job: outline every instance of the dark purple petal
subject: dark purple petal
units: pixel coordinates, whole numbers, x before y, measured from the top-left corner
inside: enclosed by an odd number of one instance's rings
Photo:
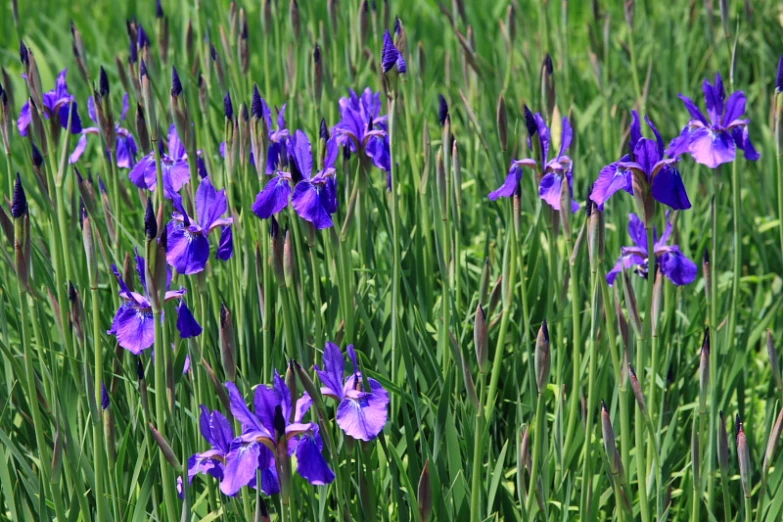
[[[726,104],[726,112],[723,121],[724,125],[727,126],[731,125],[734,121],[739,119],[745,114],[746,97],[743,91],[737,91],[731,94]]]
[[[190,227],[186,227],[179,221],[173,220],[167,225],[168,239],[168,249],[166,253],[167,262],[181,274],[188,275],[200,272],[204,269],[209,258],[210,248],[208,237],[200,231],[192,231]]]
[[[368,141],[365,148],[366,155],[372,159],[374,165],[381,170],[388,172],[391,170],[391,158],[388,137],[372,136]]]
[[[629,145],[629,153],[633,155],[637,142],[642,138],[642,134],[640,120],[638,112],[636,110],[632,110],[631,113],[632,117],[632,121],[630,126]]]
[[[674,246],[660,258],[661,268],[662,273],[672,281],[677,286],[690,284],[695,280],[697,273],[697,268],[694,262],[688,258],[680,251],[678,247]]]
[[[313,430],[312,434],[306,434],[302,435],[296,447],[297,471],[300,475],[314,485],[325,485],[330,483],[334,480],[335,476],[322,454],[322,448],[323,444],[320,437],[317,424],[313,424]]]
[[[650,176],[656,163],[661,159],[661,150],[659,153],[658,143],[646,138],[642,138],[638,141],[634,151],[635,161],[640,165],[642,169],[648,177]]]
[[[324,184],[316,184],[306,180],[303,180],[296,185],[292,198],[292,204],[298,215],[307,221],[312,223],[316,229],[324,229],[333,226],[333,221],[327,209],[330,205],[329,198]]]
[[[312,175],[312,157],[311,144],[306,134],[302,130],[297,130],[291,140],[292,145],[290,153],[300,173],[304,179],[309,179]]]
[[[282,398],[278,390],[266,385],[260,385],[255,389],[254,404],[255,413],[261,423],[270,433],[274,433],[274,416],[275,408],[281,405]]]
[[[665,154],[670,157],[676,157],[689,152],[689,146],[690,128],[687,126],[682,129],[681,134],[672,140],[669,145],[668,149],[666,149]]]
[[[664,142],[660,133],[657,128],[651,120],[645,115],[645,121],[652,131],[656,139],[656,142],[658,146],[658,151],[659,157],[663,157],[664,153]]]
[[[233,234],[231,226],[224,226],[221,232],[220,241],[216,253],[216,258],[227,262],[233,255],[234,250],[233,245]]]
[[[625,255],[620,257],[614,267],[606,275],[608,285],[612,286],[617,276],[623,272],[623,270],[636,265],[642,265],[645,263],[645,259],[637,255]]]
[[[731,130],[732,137],[737,147],[743,150],[746,159],[752,161],[757,161],[761,156],[756,150],[751,141],[749,135],[749,131],[746,125],[741,127],[736,127]]]
[[[722,82],[718,73],[715,86],[712,85],[709,80],[705,79],[703,86],[703,90],[705,98],[705,103],[708,115],[713,124],[717,125],[721,123],[721,118],[723,114],[723,97],[724,95]]]
[[[69,123],[69,118],[71,119],[70,124],[70,129],[72,134],[78,134],[82,132],[82,125],[81,120],[78,114],[78,108],[77,103],[72,102],[61,105],[58,111],[58,115],[61,127],[67,130]]]
[[[203,330],[201,326],[197,321],[183,299],[181,299],[177,310],[177,320],[176,325],[177,329],[180,333],[180,338],[185,339],[195,337],[200,335]]]
[[[148,190],[153,190],[156,184],[156,169],[154,157],[151,154],[143,158],[133,167],[129,173],[129,180],[140,188]]]
[[[647,235],[644,223],[637,215],[632,213],[629,216],[628,232],[635,245],[637,245],[646,256],[647,254]]]
[[[652,195],[654,199],[670,207],[675,210],[682,210],[692,208],[678,169],[672,166],[663,166],[654,178],[652,184]]]
[[[729,133],[724,131],[714,131],[708,128],[700,128],[695,130],[690,134],[689,141],[689,150],[694,159],[699,163],[713,169],[724,163],[728,163],[734,160],[736,154],[736,150],[734,141]]]
[[[186,154],[185,148],[177,132],[175,124],[171,124],[168,133],[168,155],[175,161],[182,159]]]
[[[592,191],[589,198],[594,202],[602,209],[604,205],[612,195],[620,190],[624,190],[629,193],[632,193],[632,176],[629,170],[619,168],[616,162],[606,166],[601,170],[597,179],[593,185]]]
[[[77,162],[85,151],[87,146],[87,134],[82,134],[74,150],[69,157],[69,163],[73,164]]]
[[[488,198],[494,201],[501,197],[512,197],[520,184],[523,174],[523,167],[516,162],[513,162],[502,186],[488,194]]]
[[[225,189],[217,191],[208,177],[202,179],[197,190],[195,198],[195,203],[199,224],[207,231],[211,230],[213,223],[218,220],[221,216],[227,212],[228,207]]]
[[[536,113],[534,116],[542,154],[542,163],[545,163],[549,155],[549,149],[551,141],[550,130],[540,113]]]
[[[31,123],[30,103],[29,102],[25,102],[21,109],[17,122],[17,127],[19,132],[21,136],[26,137],[28,134],[28,129]]]
[[[289,180],[281,176],[276,176],[268,181],[265,187],[257,196],[252,208],[253,212],[259,217],[263,219],[267,219],[285,208],[288,204],[291,191]]]
[[[397,64],[400,54],[398,50],[395,46],[391,35],[387,28],[383,36],[382,59],[382,69],[384,73],[387,73],[393,69]],[[406,71],[398,71],[402,73]]]
[[[218,450],[214,449],[192,455],[188,460],[188,477],[191,484],[194,477],[199,474],[208,474],[221,481],[224,475],[224,465],[222,461],[224,457],[223,453]]]
[[[245,402],[243,397],[234,383],[228,381],[225,385],[229,392],[230,405],[230,409],[233,416],[237,420],[242,424],[243,432],[245,434],[252,432],[260,432],[264,431],[268,437],[269,434],[263,426],[257,416],[251,413]]]
[[[701,112],[697,105],[688,97],[684,95],[680,94],[678,96],[683,102],[686,108],[690,114],[693,119],[700,121],[703,125],[708,125],[708,121]]]
[[[560,150],[557,156],[563,156],[567,151],[570,147],[572,141],[573,135],[573,130],[569,120],[567,117],[563,117],[562,122],[562,126],[561,143]]]

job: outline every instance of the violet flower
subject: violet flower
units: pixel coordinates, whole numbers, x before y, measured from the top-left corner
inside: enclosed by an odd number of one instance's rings
[[[366,392],[353,345],[347,346],[347,352],[353,364],[353,371],[344,376],[344,359],[339,347],[333,343],[327,341],[323,357],[324,367],[322,371],[316,364],[315,368],[324,386],[321,390],[322,394],[332,397],[339,402],[337,410],[337,424],[349,436],[366,442],[375,439],[382,431],[387,421],[389,397],[387,392],[377,380],[368,377],[370,392]]]
[[[222,227],[220,245],[216,253],[216,258],[226,261],[233,255],[233,239],[231,229],[233,217],[221,217],[229,210],[225,189],[217,191],[207,176],[201,180],[195,196],[196,216],[188,216],[180,197],[177,193],[173,199],[176,210],[172,215],[172,220],[167,224],[168,244],[166,256],[167,262],[181,274],[188,275],[200,272],[204,269],[209,258],[210,246],[208,235],[218,227]]]
[[[187,154],[185,148],[176,131],[176,127],[173,123],[168,130],[168,153],[161,153],[161,163],[164,187],[164,194],[166,198],[171,199],[180,191],[182,187],[190,181],[190,177]],[[140,188],[152,191],[157,189],[157,179],[155,157],[154,152],[151,152],[137,163],[129,173],[130,180]]]
[[[127,92],[123,97],[123,106],[119,122],[116,126],[116,158],[117,166],[121,168],[133,168],[136,163],[136,156],[138,152],[138,148],[135,139],[129,130],[120,126],[121,122],[125,120],[129,107],[129,98]],[[73,164],[79,161],[86,149],[88,135],[100,135],[99,127],[89,127],[82,130],[82,134],[74,150],[69,158],[69,163]],[[94,97],[91,96],[88,101],[88,113],[91,120],[97,124]]]
[[[201,473],[210,475],[217,479],[222,480],[227,455],[229,452],[231,441],[235,438],[231,424],[223,414],[217,410],[210,412],[206,406],[200,405],[201,410],[200,421],[200,429],[202,437],[211,444],[211,449],[191,456],[188,461],[188,477],[191,483],[194,477]]]
[[[659,239],[655,230],[654,253],[656,259],[656,265],[666,277],[672,281],[677,286],[690,284],[695,280],[697,273],[697,268],[694,262],[688,258],[682,253],[677,245],[667,245],[671,238],[673,226],[669,221],[669,211],[666,213],[666,229]],[[622,248],[622,253],[616,264],[607,275],[607,282],[611,287],[617,277],[625,268],[637,267],[636,272],[645,279],[648,275],[648,261],[647,238],[645,226],[641,219],[635,214],[629,214],[628,232],[635,245]]]
[[[80,118],[78,114],[78,106],[75,97],[69,93],[66,80],[67,72],[67,68],[61,71],[57,77],[55,89],[49,91],[43,95],[44,115],[46,119],[57,117],[60,124],[63,129],[68,129],[70,111],[73,110],[71,124],[71,134],[78,134],[82,132],[82,126]],[[17,126],[19,131],[22,136],[27,136],[29,127],[31,123],[30,104],[28,100],[22,107],[17,122]]]
[[[262,472],[262,490],[269,495],[280,491],[275,463],[292,455],[296,456],[298,473],[312,484],[323,485],[331,483],[335,476],[322,454],[323,444],[317,423],[303,423],[302,419],[312,404],[310,397],[305,394],[294,405],[292,395],[281,376],[275,371],[273,386],[260,385],[256,388],[254,403],[255,414],[250,411],[235,384],[230,382],[226,383],[229,393],[232,414],[242,425],[242,435],[232,441],[227,457],[220,489],[225,495],[234,495],[244,486],[253,484],[259,468]]]
[[[388,172],[391,168],[391,161],[389,141],[387,131],[387,115],[380,116],[382,105],[380,92],[374,93],[368,86],[360,96],[351,88],[349,97],[343,97],[339,100],[341,119],[332,129],[332,135],[337,137],[338,144],[346,148],[351,152],[370,159],[377,168]]]
[[[111,329],[107,333],[116,336],[119,345],[136,355],[153,346],[154,342],[154,327],[152,307],[146,281],[145,260],[136,252],[136,263],[137,273],[140,279],[144,294],[131,291],[126,284],[116,265],[112,264],[112,270],[117,278],[120,289],[119,295],[123,302],[114,317]],[[179,305],[177,309],[177,328],[182,339],[198,336],[202,333],[202,328],[193,316],[182,298],[187,292],[185,288],[170,292],[171,273],[169,269],[166,285],[165,301],[179,299]]]
[[[317,230],[333,226],[331,215],[337,211],[337,186],[335,166],[338,153],[337,139],[333,137],[328,140],[326,145],[327,149],[322,170],[313,175],[313,159],[310,140],[303,131],[297,130],[293,137],[289,138],[285,151],[288,157],[288,171],[278,170],[275,176],[268,182],[257,196],[252,208],[254,213],[262,219],[267,219],[287,207],[290,196],[293,207],[299,216],[312,224]]]
[[[682,210],[692,208],[686,191],[679,171],[674,164],[679,160],[675,157],[665,157],[663,138],[651,120],[645,116],[645,120],[655,136],[654,140],[643,137],[638,113],[634,110],[632,114],[632,121],[630,131],[629,152],[619,160],[603,168],[593,186],[590,198],[603,210],[603,205],[615,193],[622,189],[643,201],[656,200],[676,210]],[[635,192],[634,183],[639,193]]]
[[[746,160],[757,161],[761,156],[755,149],[750,139],[748,129],[749,119],[744,119],[746,104],[746,96],[743,91],[733,92],[726,101],[722,77],[717,73],[714,86],[707,78],[702,84],[709,121],[698,107],[689,97],[678,94],[692,118],[684,128],[679,136],[672,141],[667,152],[671,157],[689,152],[697,162],[712,169],[722,164],[732,162],[735,158],[737,148],[743,150]]]
[[[573,196],[573,163],[570,157],[566,155],[567,151],[571,144],[573,132],[570,122],[566,116],[562,118],[562,129],[559,152],[549,161],[549,155],[551,143],[551,132],[544,119],[540,113],[536,113],[529,125],[529,131],[534,130],[533,135],[538,136],[543,166],[539,167],[538,162],[534,159],[513,160],[510,169],[502,186],[488,195],[489,199],[494,201],[501,197],[511,197],[519,190],[524,166],[536,170],[542,175],[539,185],[539,197],[555,210],[560,210],[562,182],[566,178],[570,192]],[[571,204],[573,213],[577,211],[581,206],[572,199]]]

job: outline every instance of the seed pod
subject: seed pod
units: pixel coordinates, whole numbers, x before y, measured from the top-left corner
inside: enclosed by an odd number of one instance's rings
[[[36,106],[42,108],[44,107],[43,100],[43,92],[40,74],[33,52],[27,48],[22,41],[20,44],[20,55],[23,55],[22,61],[26,69],[26,80],[31,98],[36,102]]]
[[[175,470],[181,469],[181,466],[176,456],[169,443],[152,423],[148,423],[149,428],[155,441],[166,459]]]
[[[428,522],[431,518],[433,507],[433,495],[429,469],[429,459],[427,459],[423,468],[418,485],[417,495],[417,499],[419,506],[420,519],[424,522]]]
[[[503,284],[503,277],[501,273],[496,281],[489,298],[488,313],[487,315],[491,317],[498,304],[500,303],[501,295]]]
[[[762,475],[766,475],[774,459],[781,437],[783,434],[783,409],[781,409],[775,423],[771,429],[762,466]]]
[[[542,393],[548,383],[550,371],[550,339],[546,319],[545,319],[540,328],[537,336],[534,361],[537,378],[537,388],[539,393]]]
[[[293,246],[290,231],[286,230],[283,251],[283,264],[286,286],[293,289],[295,285],[294,284],[295,271]]]
[[[748,444],[743,424],[739,415],[737,414],[735,422],[736,430],[736,437],[737,453],[739,464],[741,480],[744,494],[746,498],[750,498],[752,490],[751,485],[751,462]]]
[[[244,8],[241,8],[239,14],[240,33],[239,46],[239,57],[241,70],[243,75],[247,75],[249,68],[249,35],[246,12]]]
[[[632,326],[636,335],[640,335],[643,330],[643,327],[641,319],[639,315],[637,303],[634,291],[627,271],[623,271],[623,279],[624,281],[623,288],[626,304],[631,321]]]
[[[481,411],[481,405],[479,401],[472,375],[470,370],[470,366],[466,360],[464,354],[460,348],[459,343],[454,335],[450,331],[449,335],[450,337],[455,358],[460,360],[464,383],[466,388],[466,394],[469,400],[478,413]]]
[[[488,365],[488,335],[486,318],[483,307],[479,304],[476,310],[474,324],[474,344],[476,352],[476,356],[480,370],[482,374],[486,373]]]
[[[505,100],[502,94],[501,94],[498,99],[496,115],[498,137],[501,150],[504,152],[508,149],[508,119]]]
[[[73,52],[81,75],[85,83],[89,83],[90,76],[88,72],[85,49],[84,42],[81,34],[72,20],[71,22],[72,44]]]
[[[635,372],[633,365],[629,363],[628,366],[629,373],[632,390],[636,400],[641,412],[645,415],[647,415],[647,409],[646,402],[641,384],[640,383]]]
[[[766,342],[771,371],[774,380],[777,388],[779,391],[783,391],[783,380],[781,380],[781,374],[778,356],[771,330],[767,328],[767,337]]]
[[[611,473],[614,477],[624,477],[624,471],[622,461],[617,449],[615,435],[607,407],[604,401],[601,401],[601,408],[602,434],[606,455],[608,460]],[[621,478],[620,482],[625,482]]]
[[[701,415],[707,415],[707,403],[709,396],[710,351],[710,333],[709,328],[705,328],[704,338],[701,349],[699,372],[699,410]]]
[[[220,329],[219,334],[221,354],[221,360],[226,380],[233,382],[236,380],[235,336],[231,314],[225,304],[223,303],[220,310]]]

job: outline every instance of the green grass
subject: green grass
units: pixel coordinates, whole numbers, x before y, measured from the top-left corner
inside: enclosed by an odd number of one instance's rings
[[[170,67],[178,67],[197,142],[215,185],[229,189],[236,253],[229,263],[211,260],[203,276],[178,276],[172,285],[188,287],[187,301],[205,330],[196,340],[180,340],[171,307],[157,338],[155,364],[150,350],[137,357],[119,347],[108,331],[120,299],[110,263],[121,267],[136,246],[144,253],[144,199],[123,170],[105,166],[95,136],[77,169],[105,179],[110,193],[88,203],[96,253],[85,256],[76,171],[64,161],[76,139],[52,141],[42,172],[54,196],[51,203],[30,162],[30,146],[11,121],[10,152],[0,164],[0,190],[10,201],[15,173],[20,172],[30,205],[31,270],[29,290],[17,278],[14,245],[4,235],[0,272],[0,520],[253,520],[259,502],[254,489],[227,499],[211,477],[198,476],[182,502],[173,487],[182,471],[163,458],[147,422],[157,425],[180,464],[209,445],[199,436],[198,403],[229,413],[218,393],[227,371],[220,349],[233,334],[239,387],[247,394],[295,357],[311,377],[327,340],[356,346],[363,369],[391,392],[389,421],[381,437],[367,444],[350,441],[335,424],[331,400],[320,423],[335,445],[326,455],[338,478],[331,486],[313,486],[295,475],[289,508],[276,496],[264,499],[274,520],[427,520],[564,520],[780,520],[783,515],[783,466],[777,454],[761,469],[783,394],[773,378],[766,342],[780,346],[783,321],[783,225],[778,196],[783,177],[776,149],[774,87],[783,12],[774,2],[733,3],[724,25],[717,2],[637,2],[631,29],[618,2],[554,2],[501,1],[438,3],[415,0],[380,2],[369,18],[362,48],[359,0],[340,1],[333,27],[326,2],[299,1],[300,34],[296,36],[287,2],[272,2],[271,25],[265,25],[262,2],[248,2],[249,72],[242,74],[228,2],[163,2],[171,34],[167,62],[162,62],[153,3],[20,1],[18,26],[6,1],[0,14],[0,62],[11,80],[14,120],[28,92],[18,54],[19,37],[33,50],[46,91],[64,66],[86,126],[86,103],[103,65],[108,72],[115,118],[124,92],[115,60],[127,64],[126,18],[137,17],[153,40],[148,62],[158,126],[164,134],[170,123]],[[507,198],[492,203],[486,196],[503,182],[510,160],[529,156],[522,104],[545,113],[540,67],[548,51],[554,63],[555,111],[574,124],[574,198],[582,204],[601,168],[622,156],[633,107],[650,116],[668,143],[689,119],[677,93],[687,94],[702,105],[701,82],[717,72],[747,94],[751,136],[762,157],[757,163],[739,159],[713,172],[685,156],[679,166],[694,208],[673,214],[675,243],[700,267],[696,282],[681,288],[664,279],[655,337],[651,336],[651,285],[633,273],[610,289],[602,283],[628,238],[628,213],[637,212],[632,196],[618,192],[605,207],[605,255],[589,260],[586,213],[577,212],[555,231],[531,170],[525,171],[518,217]],[[335,229],[315,232],[288,210],[279,219],[290,229],[293,255],[288,286],[276,284],[267,225],[249,211],[260,185],[253,166],[241,161],[229,166],[216,152],[224,139],[223,92],[204,37],[215,43],[236,109],[250,100],[254,83],[271,106],[287,105],[288,128],[302,128],[316,142],[320,117],[335,125],[347,89],[383,91],[379,60],[383,30],[398,14],[403,21],[408,74],[399,80],[393,120],[394,194],[386,191],[386,174],[372,168],[352,219],[342,228],[359,166],[338,161],[339,205]],[[743,495],[733,419],[743,419],[750,459],[749,499]],[[478,304],[487,312],[488,363],[479,369],[473,334]],[[546,318],[552,371],[538,394],[535,358],[546,350],[538,331]],[[90,82],[81,77],[71,47],[70,21],[83,34]],[[711,330],[710,386],[700,395],[700,351],[706,326]],[[458,162],[438,123],[438,94],[448,100]],[[312,51],[317,41],[325,63],[321,104],[314,101]],[[605,401],[619,456],[606,452],[600,400]],[[725,413],[729,455],[727,471],[718,462],[720,412]],[[650,417],[637,407],[625,361],[633,363]],[[502,94],[506,109],[508,148],[501,148],[496,111]],[[701,260],[708,249],[715,294],[713,311]],[[110,390],[111,406],[102,412],[94,384],[103,381]],[[632,325],[631,293],[635,296],[642,326],[636,334]],[[132,89],[127,127],[135,132],[136,94]],[[230,334],[221,329],[221,304],[231,311]],[[205,99],[199,100],[197,71],[204,74]],[[145,365],[146,380],[137,381],[137,358]],[[185,30],[191,21],[195,44],[189,50]],[[654,222],[662,229],[664,208],[659,205]],[[513,14],[514,40],[509,41],[509,11]],[[181,374],[188,353],[194,370]],[[69,300],[69,281],[79,294]],[[733,242],[739,231],[741,258]]]

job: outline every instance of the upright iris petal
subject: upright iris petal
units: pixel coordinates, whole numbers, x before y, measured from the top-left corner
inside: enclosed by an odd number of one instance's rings
[[[761,157],[751,142],[748,131],[749,119],[743,119],[747,100],[743,91],[735,91],[726,101],[722,78],[718,72],[714,85],[706,78],[703,84],[706,110],[709,118],[705,117],[697,105],[687,96],[679,95],[690,115],[691,119],[678,137],[670,143],[667,153],[673,156],[688,153],[699,163],[713,169],[722,164],[732,162],[736,156],[737,149],[743,150],[746,160],[756,161]]]
[[[363,378],[358,366],[355,351],[352,345],[348,346],[347,351],[353,364],[353,372],[344,377],[344,363],[343,356],[338,346],[330,342],[326,343],[323,359],[324,367],[323,371],[316,364],[316,370],[324,386],[321,391],[325,395],[333,397],[339,402],[337,410],[337,424],[348,435],[358,440],[367,441],[375,439],[383,429],[387,421],[389,397],[387,392],[377,380],[368,377],[369,391],[365,390]]]
[[[177,133],[175,125],[171,124],[168,134],[168,153],[163,153],[161,144],[161,165],[165,197],[172,200],[183,186],[190,181],[190,173],[187,154],[184,147]],[[152,152],[137,162],[128,175],[130,180],[140,188],[152,191],[157,189],[157,173],[154,152]]]
[[[341,119],[333,128],[331,134],[337,137],[337,143],[350,151],[370,160],[378,168],[385,171],[389,171],[391,162],[390,151],[387,129],[387,115],[380,116],[382,105],[380,92],[374,92],[368,87],[363,92],[361,96],[351,89],[349,97],[340,98],[340,107]]]
[[[211,446],[210,450],[192,455],[188,461],[188,477],[191,482],[196,475],[201,473],[211,475],[219,480],[223,479],[225,461],[230,449],[231,442],[234,438],[233,430],[229,421],[223,414],[216,410],[210,412],[206,406],[201,405],[200,426],[201,435]]]

